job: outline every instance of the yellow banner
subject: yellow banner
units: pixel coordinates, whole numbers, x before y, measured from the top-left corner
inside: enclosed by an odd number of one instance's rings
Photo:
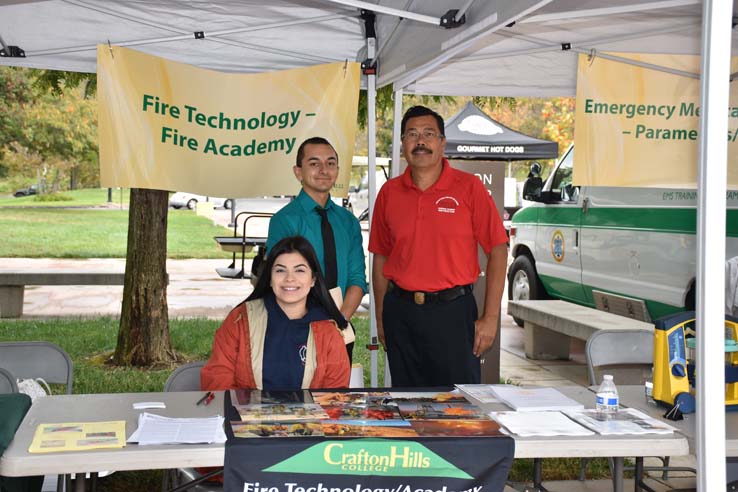
[[[699,103],[700,81],[696,79],[596,57],[591,62],[586,55],[579,54],[578,66],[575,126],[574,184],[598,186],[667,187],[697,188],[698,175]],[[729,127],[726,143],[728,147],[728,187],[738,188],[738,85],[733,81],[730,90],[730,103],[725,112]],[[620,57],[697,74],[700,70],[700,58],[696,56],[613,53]],[[738,58],[733,58],[731,74],[738,68]]]
[[[300,188],[292,170],[300,142],[314,136],[324,137],[332,143],[339,156],[340,173],[333,191],[334,196],[347,196],[356,127],[360,75],[359,64],[343,62],[290,70],[253,74],[221,73],[167,60],[121,47],[98,46],[98,82],[101,183],[103,187],[128,187],[182,191],[217,197],[245,197],[296,194]]]

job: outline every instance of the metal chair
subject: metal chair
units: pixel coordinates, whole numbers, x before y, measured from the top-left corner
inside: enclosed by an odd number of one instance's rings
[[[589,337],[585,347],[585,354],[587,365],[590,385],[596,385],[598,381],[596,369],[602,367],[607,367],[609,372],[617,371],[616,384],[642,384],[649,378],[653,365],[654,337],[653,332],[642,330],[602,330]],[[637,457],[635,467],[638,482],[637,489],[654,490],[643,483],[643,472],[648,471],[662,471],[662,479],[668,480],[668,471],[686,471],[695,472],[693,468],[681,467],[669,467],[670,458],[667,456],[658,458],[663,462],[663,466],[655,467],[643,467],[643,457]],[[580,480],[584,480],[584,472],[586,468],[586,460],[583,460],[580,472]]]
[[[60,347],[50,342],[34,341],[32,342],[0,342],[0,367],[9,371],[15,376],[21,379],[34,378],[41,378],[51,384],[64,384],[66,394],[72,394],[73,380],[73,366],[70,356]]]
[[[17,393],[18,389],[15,377],[6,369],[0,368],[0,394]]]
[[[167,380],[164,387],[164,392],[191,391],[200,391],[200,372],[205,363],[202,361],[196,361],[180,366],[174,370]]]
[[[38,341],[28,342],[0,342],[0,367],[10,372],[15,376],[21,379],[32,379],[41,378],[49,384],[65,384],[65,394],[72,394],[73,384],[73,366],[70,356],[60,347],[50,342]],[[57,491],[65,490],[71,490],[71,476],[59,475],[57,479]],[[93,481],[93,491],[95,486],[96,477]]]
[[[642,384],[648,376],[653,365],[653,333],[645,330],[602,330],[589,337],[585,347],[585,353],[590,385],[596,385],[598,380],[595,370],[600,367],[607,366],[611,369],[619,369],[623,377],[619,374],[615,384]],[[633,375],[634,368],[637,372]]]
[[[187,490],[199,492],[222,492],[223,488],[220,484],[205,481],[211,474],[207,476],[203,475],[193,468],[183,468],[179,469],[165,470],[163,475],[162,490],[166,491],[173,487],[177,490]],[[200,371],[205,364],[202,360],[183,365],[174,370],[167,380],[164,387],[164,392],[177,391],[199,391],[201,387],[200,384]],[[186,483],[199,481],[186,488]]]

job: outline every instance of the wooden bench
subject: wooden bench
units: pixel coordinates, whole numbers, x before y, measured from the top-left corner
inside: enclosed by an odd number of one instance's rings
[[[124,285],[124,272],[102,272],[75,270],[56,271],[40,270],[15,270],[0,271],[0,318],[17,318],[22,315],[25,285],[49,285],[53,286],[76,285]]]
[[[586,341],[591,335],[600,330],[629,330],[638,329],[653,332],[653,324],[602,311],[592,308],[558,300],[508,301],[508,314],[524,321],[525,339],[524,343],[526,356],[531,359],[569,359],[571,337]]]

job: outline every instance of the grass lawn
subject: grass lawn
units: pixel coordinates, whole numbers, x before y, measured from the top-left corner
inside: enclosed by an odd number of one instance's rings
[[[71,200],[49,201],[41,201],[34,196],[0,198],[0,207],[34,207],[38,206],[59,207],[107,206],[107,205],[127,207],[129,202],[129,189],[112,189],[112,204],[107,204],[108,192],[108,188],[92,188],[90,189],[84,189],[60,192],[59,194],[72,199]]]
[[[207,359],[210,353],[214,331],[219,327],[219,321],[202,319],[174,319],[170,321],[170,332],[175,350],[182,355],[182,361],[168,368],[150,369],[116,368],[103,364],[115,348],[119,320],[112,318],[97,318],[92,319],[24,320],[0,320],[0,340],[7,341],[36,340],[50,341],[60,346],[70,354],[74,367],[74,393],[156,392],[161,391],[168,376],[176,365],[190,361]],[[161,472],[157,470],[152,471],[118,472],[99,480],[98,487],[99,492],[128,492],[158,490],[161,485]],[[579,459],[545,459],[543,476],[547,480],[564,480],[578,478]],[[364,367],[365,384],[369,386],[369,353],[366,348],[368,337],[368,317],[355,317],[351,320],[357,331],[357,339],[354,351],[354,362],[361,362]],[[530,481],[533,471],[533,461],[520,459],[515,460],[509,477],[513,481]],[[607,461],[603,459],[596,459],[591,461],[587,470],[588,477],[597,479],[609,477]],[[379,350],[380,375],[384,366],[384,352]]]
[[[128,220],[128,211],[124,209],[66,209],[55,207],[33,208],[6,208],[0,208],[0,229],[2,233],[0,244],[0,257],[53,258],[122,258],[126,257]],[[168,220],[167,243],[168,257],[176,259],[187,258],[229,258],[232,256],[218,249],[213,236],[232,236],[232,230],[212,224],[211,220],[189,211],[170,210]]]

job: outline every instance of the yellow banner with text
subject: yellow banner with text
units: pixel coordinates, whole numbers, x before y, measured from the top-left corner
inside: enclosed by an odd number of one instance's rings
[[[699,79],[606,59],[580,54],[578,64],[575,126],[574,184],[593,186],[672,187],[697,188],[700,101],[700,83]],[[728,146],[728,185],[732,190],[738,186],[738,83],[730,82],[730,103],[725,113],[728,123],[726,142]],[[697,74],[701,68],[699,56],[613,53],[618,56],[639,62]],[[738,67],[738,57],[732,59],[732,74]]]
[[[292,171],[300,143],[311,136],[324,137],[333,145],[339,156],[339,175],[332,194],[336,196],[347,196],[356,128],[360,75],[359,64],[342,62],[289,70],[252,74],[221,73],[175,62],[121,47],[98,46],[98,82],[101,183],[103,187],[124,187],[183,191],[217,197],[247,197],[296,194],[300,186]]]

